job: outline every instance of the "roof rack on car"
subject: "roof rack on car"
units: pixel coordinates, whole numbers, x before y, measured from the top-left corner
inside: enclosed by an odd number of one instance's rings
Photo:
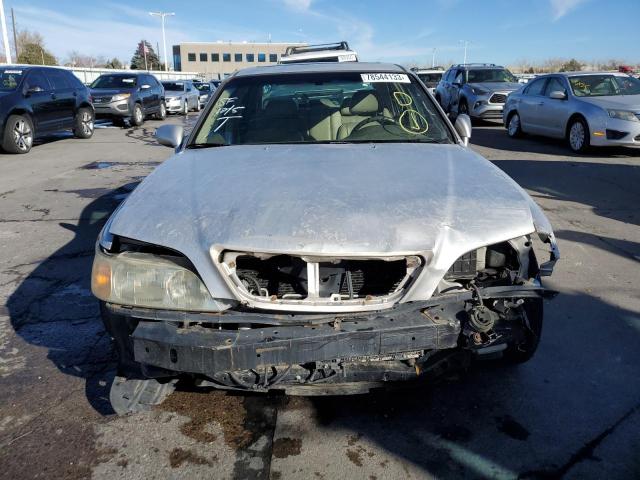
[[[457,64],[453,66],[458,67],[478,66],[493,67],[495,67],[499,66],[493,63],[463,63],[461,64]]]
[[[300,46],[289,46],[286,50],[285,55],[289,55],[296,54],[313,52],[331,50],[341,50],[348,51],[350,50],[347,41],[342,41],[340,42],[323,44],[319,44]]]

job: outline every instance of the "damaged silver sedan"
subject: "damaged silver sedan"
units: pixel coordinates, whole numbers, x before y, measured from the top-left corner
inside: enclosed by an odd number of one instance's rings
[[[119,373],[111,393],[113,405],[125,411],[135,397],[151,403],[166,394],[177,377],[193,379],[197,385],[252,391],[280,390],[303,395],[359,393],[393,382],[414,379],[460,357],[469,358],[484,354],[501,355],[509,362],[525,362],[535,353],[541,333],[544,297],[552,294],[541,285],[541,276],[550,275],[559,254],[552,228],[541,209],[512,179],[466,146],[471,131],[469,119],[460,114],[454,127],[414,74],[394,65],[353,63],[283,65],[239,70],[220,87],[188,137],[179,126],[163,126],[156,131],[159,142],[176,148],[176,154],[148,176],[110,218],[98,239],[92,277],[92,291],[100,299],[104,322],[118,349]],[[536,259],[534,243],[543,246],[544,258]]]

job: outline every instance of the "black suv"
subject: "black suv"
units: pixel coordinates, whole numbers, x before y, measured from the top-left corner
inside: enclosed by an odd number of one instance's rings
[[[131,124],[137,126],[141,125],[147,116],[151,115],[163,121],[166,117],[165,93],[163,86],[153,75],[146,73],[115,73],[113,74],[104,74],[97,78],[90,86],[97,118],[107,118],[112,120],[115,125],[124,126],[124,121],[128,119]]]
[[[87,139],[93,135],[94,127],[94,112],[89,91],[74,74],[61,68],[21,66],[1,66],[0,71],[0,119],[2,127],[2,149],[9,153],[25,153],[29,152],[36,137],[64,130],[72,130],[76,137]]]

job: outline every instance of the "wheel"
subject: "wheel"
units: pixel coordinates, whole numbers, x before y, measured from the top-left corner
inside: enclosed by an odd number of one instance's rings
[[[144,120],[144,116],[142,108],[140,104],[136,103],[133,110],[133,114],[130,121],[133,126],[141,126]]]
[[[160,107],[158,113],[155,114],[155,118],[159,120],[165,120],[166,118],[167,113],[166,110],[166,106],[164,102],[161,102]]]
[[[34,133],[33,123],[27,115],[10,115],[6,123],[3,138],[2,147],[6,152],[20,154],[28,153],[33,145]]]
[[[507,131],[509,136],[513,138],[517,138],[522,136],[523,131],[522,133],[520,118],[518,113],[513,113],[510,117],[507,126]]]
[[[188,115],[189,108],[188,107],[188,102],[189,101],[185,100],[183,105],[182,114],[183,115]]]
[[[532,358],[536,351],[538,346],[542,331],[543,321],[543,303],[542,299],[537,298],[526,301],[524,308],[528,325],[525,331],[523,339],[518,342],[510,343],[504,352],[503,359],[507,364],[516,364],[523,363]]]
[[[93,110],[87,107],[83,107],[77,110],[75,121],[75,126],[73,130],[74,135],[79,138],[86,139],[91,138],[94,132],[94,114]]]
[[[457,114],[459,115],[464,114],[469,115],[468,105],[467,104],[466,100],[460,100],[458,105],[458,109]]]
[[[570,125],[568,132],[568,142],[571,150],[577,153],[584,153],[588,150],[590,145],[589,140],[589,127],[583,119],[578,117],[579,118],[574,119]]]
[[[199,98],[196,102],[196,112],[200,112],[202,107],[201,106]]]

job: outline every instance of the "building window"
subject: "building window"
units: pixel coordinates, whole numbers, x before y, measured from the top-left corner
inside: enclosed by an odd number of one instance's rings
[[[269,62],[274,62],[274,63],[278,61],[277,54],[272,54],[274,53],[270,54],[269,55]]]
[[[266,54],[262,53],[258,53],[258,62],[265,62],[266,60]]]
[[[205,53],[200,53],[199,56],[200,61],[202,62],[206,62],[207,60],[207,54]]]
[[[211,56],[211,61],[214,62],[220,62],[219,53],[212,53]]]
[[[252,53],[247,53],[246,56],[246,61],[249,62],[255,62],[255,55]]]
[[[223,53],[223,62],[230,62],[231,60],[231,54],[229,53]]]
[[[234,55],[234,61],[237,62],[242,62],[242,55],[241,53],[237,53],[235,54]]]
[[[196,54],[194,53],[188,53],[188,61],[196,61]]]

